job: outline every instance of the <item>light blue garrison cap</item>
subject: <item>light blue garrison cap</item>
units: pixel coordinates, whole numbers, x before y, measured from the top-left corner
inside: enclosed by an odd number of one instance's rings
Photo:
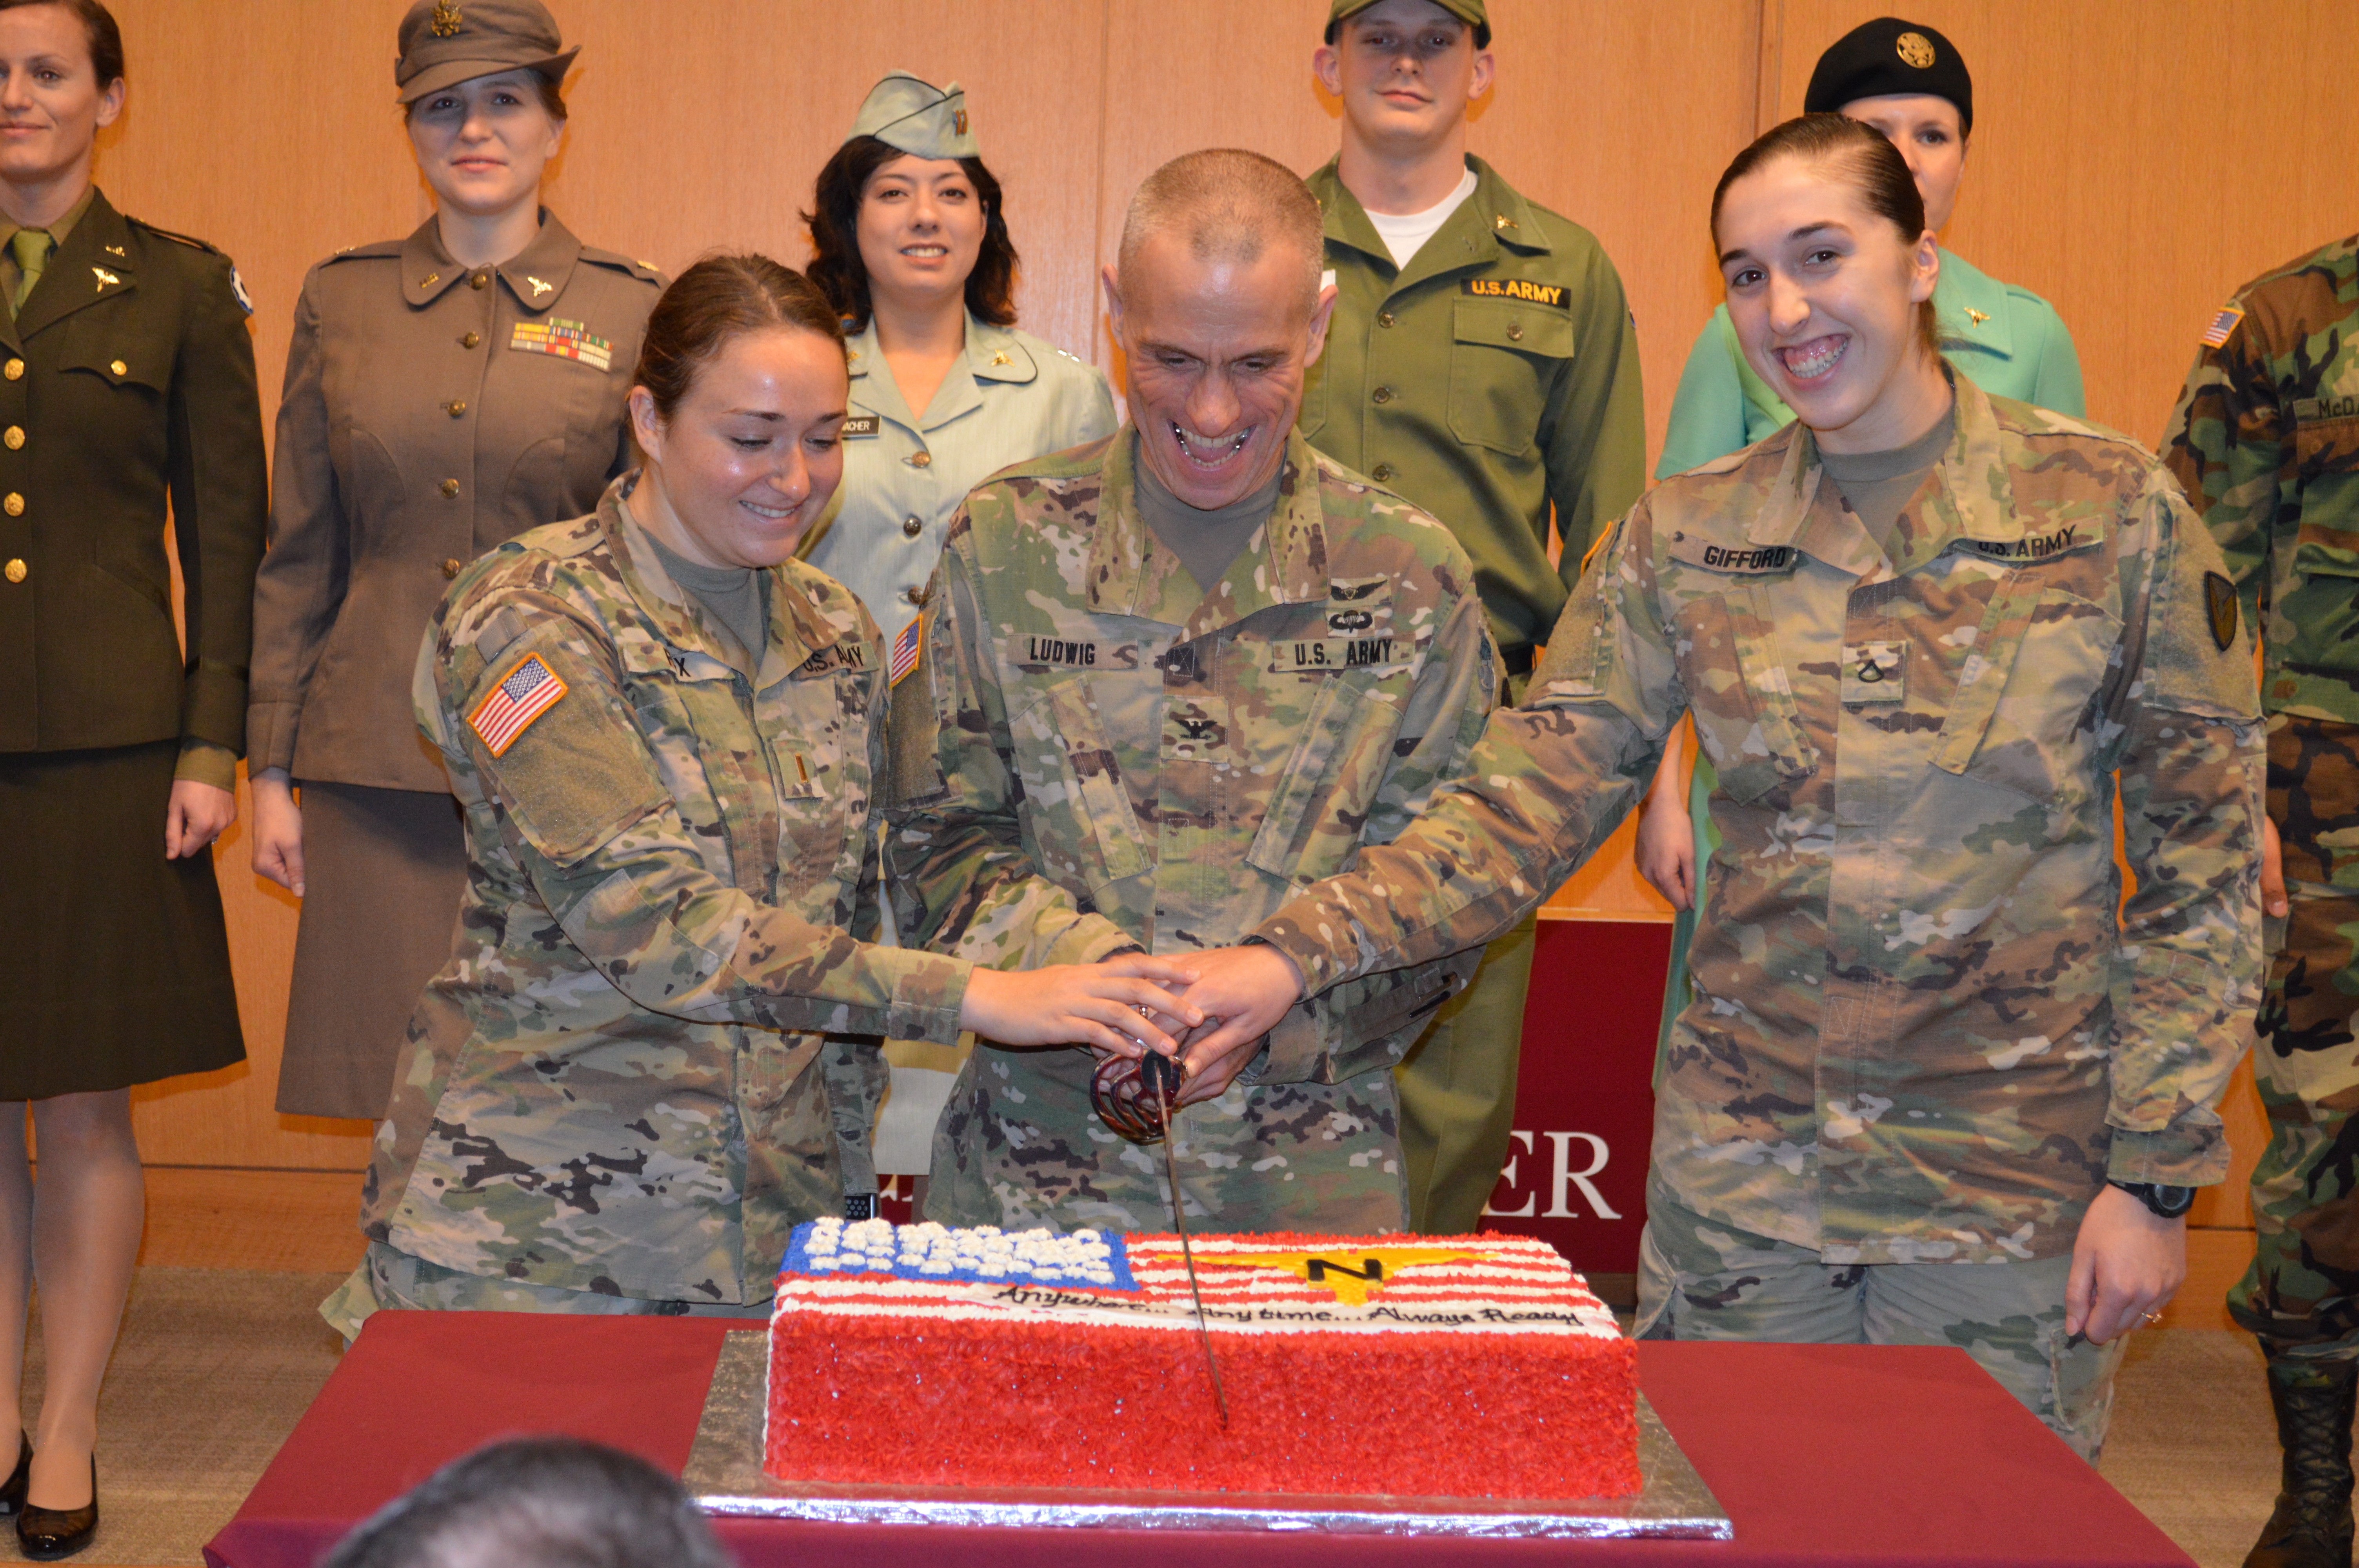
[[[847,139],[870,135],[905,153],[931,159],[979,157],[979,146],[971,130],[963,91],[955,81],[939,89],[908,72],[894,71],[884,77],[868,93]]]

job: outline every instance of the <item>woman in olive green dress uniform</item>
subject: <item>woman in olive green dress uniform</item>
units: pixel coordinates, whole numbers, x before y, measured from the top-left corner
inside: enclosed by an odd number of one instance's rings
[[[459,7],[417,0],[401,24],[396,75],[417,157],[438,212],[408,238],[342,251],[310,271],[298,308],[277,425],[270,549],[256,586],[252,708],[255,871],[303,896],[277,1108],[290,1114],[378,1119],[418,994],[447,956],[465,875],[462,831],[440,758],[419,737],[408,701],[417,652],[432,609],[467,561],[529,527],[585,513],[626,460],[623,406],[645,322],[662,284],[648,265],[585,246],[539,204],[540,178],[566,127],[560,85],[573,56],[538,0],[472,0]]]
[[[894,71],[872,88],[847,138],[819,176],[810,221],[814,250],[810,276],[828,294],[850,334],[851,414],[844,429],[843,486],[804,551],[806,559],[849,588],[881,625],[897,670],[913,657],[921,601],[951,520],[968,491],[1002,468],[1105,437],[1118,425],[1104,375],[1074,356],[1016,329],[1011,296],[1017,259],[1006,220],[1001,186],[982,160],[963,91]],[[875,1156],[888,1174],[924,1172],[937,1119],[964,1053],[894,1040],[870,1066],[890,1065],[891,1095],[876,1130]],[[847,1189],[856,1211],[876,1183],[867,1147],[856,1130],[844,1147]]]
[[[235,818],[234,766],[243,745],[252,579],[262,545],[266,479],[254,361],[242,288],[228,260],[211,247],[123,216],[90,182],[97,132],[120,114],[127,92],[120,31],[97,0],[0,0],[0,113],[16,130],[0,145],[0,835],[11,860],[0,887],[0,943],[12,959],[8,1004],[0,1010],[0,1400],[17,1410],[29,1275],[39,1285],[47,1369],[42,1411],[30,1436],[0,1450],[0,1513],[13,1512],[27,1553],[49,1558],[81,1550],[96,1530],[96,1402],[141,1238],[145,1194],[129,1107],[130,1086],[238,1063],[245,1054],[210,845]],[[186,652],[176,633],[165,531],[168,501],[183,584]],[[38,1183],[27,1166],[27,1101],[38,1142]]]

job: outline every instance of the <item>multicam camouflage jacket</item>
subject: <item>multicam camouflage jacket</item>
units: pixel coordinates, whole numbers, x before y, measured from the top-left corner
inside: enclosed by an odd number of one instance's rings
[[[1111,438],[1006,471],[973,492],[952,523],[931,594],[921,668],[897,691],[892,718],[897,795],[886,854],[902,938],[1003,967],[1093,959],[1138,946],[1167,957],[1233,943],[1300,888],[1400,831],[1462,763],[1496,695],[1496,665],[1465,553],[1431,517],[1289,438],[1274,514],[1209,594],[1146,526],[1134,498],[1135,431],[1127,424]],[[1474,960],[1472,955],[1345,990],[1318,1008],[1297,1008],[1226,1094],[1181,1113],[1174,1141],[1188,1211],[1228,1230],[1395,1230],[1407,1224],[1391,1067]],[[1001,1050],[985,1045],[971,1057],[937,1131],[927,1212],[943,1222],[1157,1229],[1170,1224],[1159,1152],[1125,1144],[1092,1113],[1089,1052]]]
[[[2338,242],[2249,283],[2214,317],[2165,432],[2163,458],[2216,540],[2238,589],[2246,618],[2263,632],[2262,698],[2266,711],[2359,724],[2359,235]]]
[[[418,664],[417,708],[464,812],[471,869],[450,961],[425,991],[364,1189],[364,1229],[400,1250],[454,1270],[521,1282],[653,1299],[754,1303],[766,1299],[792,1224],[840,1207],[837,1141],[822,1060],[847,1033],[952,1042],[969,964],[853,940],[876,902],[873,782],[882,767],[884,686],[876,626],[845,589],[793,560],[769,577],[770,634],[756,668],[669,577],[625,504],[636,474],[610,486],[595,515],[525,533],[462,572],[430,627]]]
[[[1310,890],[1258,929],[1320,986],[1487,939],[1543,895],[1604,839],[1651,777],[1667,730],[1690,709],[1720,776],[1710,807],[1723,837],[1692,955],[1697,996],[1674,1025],[1658,1100],[1653,1169],[1680,1203],[1711,1219],[1819,1250],[1827,1262],[1999,1261],[2069,1253],[2082,1212],[2108,1176],[2188,1185],[2223,1180],[2227,1152],[2215,1109],[2257,997],[2260,737],[2250,652],[2213,546],[2161,468],[2127,439],[1983,393],[1958,376],[1955,442],[1896,524],[1888,557],[1840,500],[1803,426],[1660,485],[1626,517],[1567,605],[1526,706],[1496,714],[1466,772],[1393,846],[1363,851],[1357,871]],[[2114,857],[2115,771],[2136,892],[2124,909]]]

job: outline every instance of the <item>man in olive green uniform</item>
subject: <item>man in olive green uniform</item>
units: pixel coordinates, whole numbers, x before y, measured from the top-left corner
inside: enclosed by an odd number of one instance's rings
[[[1172,957],[1234,941],[1291,892],[1401,830],[1460,765],[1495,697],[1495,665],[1465,554],[1430,515],[1314,452],[1293,429],[1303,368],[1317,356],[1325,319],[1317,208],[1296,176],[1254,153],[1190,154],[1150,177],[1134,200],[1108,301],[1128,360],[1130,420],[1109,439],[1009,470],[974,491],[951,524],[927,611],[924,661],[891,705],[897,806],[886,849],[903,940],[1002,967],[1082,961],[1138,947]],[[1186,1212],[1219,1230],[1393,1231],[1408,1224],[1391,1068],[1469,962],[1431,966],[1283,1020],[1242,1080],[1176,1118],[1175,1149]],[[1120,1141],[1093,1112],[1088,1052],[999,1049],[985,1041],[965,1065],[937,1132],[926,1214],[941,1223],[1159,1230],[1172,1224],[1161,1157]]]
[[[2249,1562],[2260,1568],[2352,1562],[2351,1432],[2359,1370],[2359,236],[2339,241],[2250,282],[2212,319],[2166,433],[2163,456],[2222,547],[2247,618],[2263,630],[2262,705],[2268,715],[2268,815],[2282,862],[2264,870],[2273,952],[2256,1025],[2256,1076],[2273,1130],[2251,1184],[2258,1253],[2228,1300],[2232,1315],[2261,1338],[2285,1453],[2283,1492]]]
[[[1712,813],[1730,851],[1693,952],[1700,999],[1676,1023],[1657,1103],[1640,1296],[1641,1332],[1674,1337],[1958,1345],[2084,1456],[2100,1450],[2120,1346],[2173,1281],[2161,1262],[2183,1249],[2184,1189],[2223,1180],[2228,1149],[2216,1110],[2258,995],[2261,730],[2251,654],[2217,549],[2160,466],[2128,439],[1987,395],[1954,373],[1954,433],[1879,547],[1801,425],[1655,488],[1609,538],[1569,603],[1526,705],[1495,713],[1464,774],[1414,825],[1256,928],[1299,973],[1218,1001],[1236,1028],[1329,985],[1441,955],[1502,930],[1595,849],[1635,802],[1683,712],[1720,770]],[[1264,975],[1288,968],[1251,946],[1205,962]],[[2120,824],[2136,890],[2125,905],[2114,860],[2116,774]],[[1212,1084],[1223,1040],[1207,1035],[1198,1062]]]
[[[1309,180],[1324,211],[1326,258],[1339,294],[1327,349],[1306,390],[1299,428],[1319,450],[1392,488],[1446,524],[1471,556],[1512,701],[1517,699],[1593,540],[1644,491],[1644,424],[1636,335],[1616,271],[1593,237],[1576,223],[1525,200],[1466,147],[1466,103],[1489,88],[1490,31],[1484,0],[1335,0],[1315,69],[1344,111],[1341,154]],[[1494,942],[1472,988],[1447,1006],[1400,1071],[1404,1144],[1417,1229],[1447,1234],[1475,1229],[1507,1152],[1535,928],[1527,919]],[[1551,515],[1560,553],[1549,558]]]

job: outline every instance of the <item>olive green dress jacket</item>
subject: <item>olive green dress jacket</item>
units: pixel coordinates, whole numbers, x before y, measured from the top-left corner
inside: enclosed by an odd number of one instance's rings
[[[261,551],[268,493],[253,351],[231,262],[211,247],[124,217],[99,193],[50,260],[13,322],[0,310],[0,752],[64,752],[196,739],[237,752],[244,747],[254,574]],[[184,587],[186,652],[176,630],[163,525],[168,501]]]

